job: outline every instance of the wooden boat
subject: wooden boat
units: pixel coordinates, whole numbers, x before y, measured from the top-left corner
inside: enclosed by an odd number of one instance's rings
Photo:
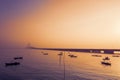
[[[23,57],[14,57],[14,60],[21,59],[23,59]]]
[[[5,63],[5,66],[13,66],[20,65],[20,62],[13,62],[9,63]]]

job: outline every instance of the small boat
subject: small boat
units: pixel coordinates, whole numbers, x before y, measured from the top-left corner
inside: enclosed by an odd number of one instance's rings
[[[13,62],[9,63],[5,63],[5,66],[11,66],[20,65],[20,62]]]
[[[112,57],[120,57],[119,55],[112,55]]]
[[[48,53],[43,53],[43,55],[48,55]]]
[[[61,52],[57,55],[61,55],[60,56],[64,54]]]
[[[67,55],[70,56],[71,56],[71,54]]]
[[[107,65],[111,65],[111,62],[109,62],[101,61],[101,64]]]
[[[110,58],[108,56],[102,59],[104,61],[101,61],[101,64],[107,65],[111,65]]]
[[[74,58],[78,57],[74,55],[69,54],[71,55],[67,55],[73,58]]]
[[[21,59],[23,59],[23,57],[14,57],[14,60]]]
[[[98,57],[103,57],[100,55],[93,55],[91,56]]]
[[[73,55],[69,56],[72,57],[76,58],[78,56]]]

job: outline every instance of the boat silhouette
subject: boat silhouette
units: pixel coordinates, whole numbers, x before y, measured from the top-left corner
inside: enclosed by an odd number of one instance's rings
[[[21,59],[23,59],[23,57],[14,57],[14,60]]]
[[[74,58],[78,57],[72,54],[67,55],[73,58]]]
[[[63,54],[63,52],[60,52],[58,55],[62,56]]]
[[[110,58],[109,57],[105,57],[105,59],[104,57],[102,62],[101,60],[101,64],[106,65],[111,65]]]
[[[5,66],[13,66],[20,65],[20,62],[12,62],[8,63],[5,63]]]
[[[107,65],[111,65],[111,62],[101,61],[101,64]]]

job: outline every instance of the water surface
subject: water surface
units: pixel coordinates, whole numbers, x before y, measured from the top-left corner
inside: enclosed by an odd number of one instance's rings
[[[1,49],[0,52],[0,80],[120,80],[120,57],[112,57],[112,55],[108,54],[102,54],[101,53],[102,57],[93,57],[91,53],[73,52],[64,52],[65,54],[65,56],[59,56],[60,51],[41,50],[23,49]],[[16,60],[21,63],[21,65],[15,66],[11,66],[5,67],[5,63],[8,62],[12,62],[16,61],[12,58],[17,56],[23,56],[24,59],[22,60]],[[110,66],[101,65],[100,61],[101,61],[104,56],[108,56],[112,59],[111,60],[112,65]],[[77,58],[72,58],[67,55],[72,54],[77,55]],[[45,55],[41,52],[45,52],[49,54],[47,55]],[[65,75],[64,73],[65,70]]]

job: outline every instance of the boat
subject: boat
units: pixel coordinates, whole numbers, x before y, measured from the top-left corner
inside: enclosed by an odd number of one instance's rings
[[[20,65],[20,62],[12,62],[8,63],[5,63],[5,66],[11,66]]]
[[[14,57],[14,60],[21,59],[23,59],[23,57]]]
[[[119,55],[112,55],[112,57],[120,57]]]
[[[70,56],[71,56],[71,54],[67,55]]]
[[[103,57],[100,55],[93,55],[91,56],[98,57]]]
[[[61,52],[57,55],[61,55],[60,56],[64,54]]]
[[[102,59],[104,61],[101,61],[101,64],[107,65],[111,65],[110,58],[108,56]]]
[[[76,58],[78,56],[73,55],[69,56],[72,57]]]
[[[48,53],[43,53],[43,55],[48,55]]]
[[[67,55],[71,57],[74,58],[72,57],[76,58],[77,56],[71,54]]]
[[[101,61],[101,64],[107,65],[111,65],[111,62]]]

